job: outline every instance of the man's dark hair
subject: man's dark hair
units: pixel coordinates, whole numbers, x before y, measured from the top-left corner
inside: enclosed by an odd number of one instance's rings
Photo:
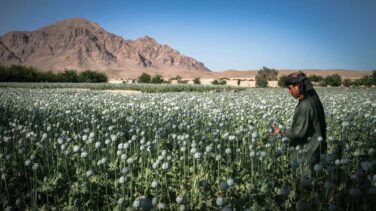
[[[312,84],[303,72],[296,72],[298,73],[293,73],[288,75],[285,81],[285,83],[286,87],[290,85],[299,85],[300,94],[305,95],[311,90],[313,90],[313,88]]]
[[[285,81],[285,85],[287,86],[291,85],[295,85],[300,84],[300,82],[304,80],[306,77],[306,75],[302,72],[296,72],[298,73],[293,73],[288,75]]]

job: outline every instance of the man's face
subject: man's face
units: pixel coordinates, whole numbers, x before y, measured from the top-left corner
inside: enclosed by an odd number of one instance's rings
[[[289,85],[288,88],[290,94],[295,98],[299,98],[300,94],[299,87],[299,85]]]

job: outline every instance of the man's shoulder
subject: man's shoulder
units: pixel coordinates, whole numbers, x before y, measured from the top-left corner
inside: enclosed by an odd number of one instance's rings
[[[306,98],[301,101],[300,100],[299,106],[301,109],[308,110],[313,109],[315,106],[315,102],[314,98],[310,97],[308,97]]]

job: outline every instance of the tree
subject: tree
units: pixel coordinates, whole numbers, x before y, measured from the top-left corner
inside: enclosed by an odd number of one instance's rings
[[[9,74],[9,81],[16,82],[39,82],[40,80],[40,72],[35,68],[31,67],[27,67],[20,65],[13,65],[8,68]]]
[[[285,81],[286,83],[287,77],[286,75],[281,75],[283,76],[279,77],[278,84],[279,87],[281,87],[285,88],[286,87],[285,83],[286,85]]]
[[[219,85],[218,79],[217,81],[216,79],[212,81],[211,84],[214,85]]]
[[[161,75],[160,74],[156,74],[153,78],[152,76],[151,83],[159,84],[164,82],[164,81]]]
[[[373,77],[373,85],[376,85],[376,70],[373,70],[372,79]]]
[[[278,72],[277,70],[266,67],[262,67],[262,69],[260,69],[257,73],[257,74],[259,77],[267,79],[269,81],[275,80],[274,81],[278,79]]]
[[[353,85],[353,82],[349,79],[347,78],[342,81],[343,86],[348,87],[349,87]]]
[[[263,88],[267,87],[268,85],[268,80],[266,78],[262,78],[262,77],[256,75],[256,87]]]
[[[314,75],[310,75],[307,77],[309,81],[314,82],[321,82],[323,79],[323,77],[318,75],[312,74]]]
[[[179,75],[175,77],[175,80],[177,80],[177,83],[180,84],[187,84],[188,82],[188,80],[183,80],[181,76]]]
[[[326,77],[325,78],[323,81],[326,85],[329,85],[334,87],[342,85],[341,84],[341,76],[338,74],[332,74],[334,75],[329,75]]]
[[[196,84],[201,84],[200,77],[197,77],[193,79],[193,83]]]
[[[88,70],[83,72],[79,76],[75,70],[66,70],[63,72],[55,73],[51,71],[46,72],[40,70],[33,67],[27,67],[20,65],[14,65],[7,67],[0,65],[0,81],[17,82],[107,82],[107,76],[103,73]]]
[[[0,81],[3,82],[10,81],[10,74],[9,69],[2,65],[0,65]]]
[[[269,79],[270,80],[277,80],[278,78],[278,72],[277,70],[265,67],[261,67],[263,68],[259,70],[256,75],[256,87],[267,87]]]
[[[41,72],[41,81],[46,82],[59,82],[57,76],[58,75],[52,72],[53,71],[49,71],[47,72]]]
[[[171,80],[175,80],[179,81],[183,79],[182,78],[180,75],[178,75],[172,78],[171,79]]]
[[[82,72],[81,72],[78,77],[79,78],[79,82],[94,83],[102,82],[106,82],[108,81],[107,76],[103,73],[93,71],[89,70],[87,70]]]
[[[225,80],[229,78],[220,78],[218,81],[219,85],[226,85],[227,84],[227,80]]]
[[[237,79],[237,86],[240,86],[241,80],[239,79]]]
[[[359,80],[358,84],[361,85],[365,86],[370,87],[373,85],[373,77],[369,76],[365,76],[360,79],[357,80]]]
[[[80,79],[75,70],[65,70],[64,72],[56,74],[59,81],[64,82],[79,82]],[[82,76],[81,80],[86,82],[90,82],[91,81],[86,81],[90,79],[91,77],[91,73],[87,73],[89,72],[85,73],[84,73],[83,77]],[[84,76],[86,78],[83,78]]]
[[[138,78],[138,82],[143,83],[150,83],[151,81],[151,76],[148,74],[143,72]]]

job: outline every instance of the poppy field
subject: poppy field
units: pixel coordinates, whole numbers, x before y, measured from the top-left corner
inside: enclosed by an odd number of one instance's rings
[[[317,88],[326,113],[328,151],[321,155],[321,161],[310,175],[304,174],[306,146],[289,147],[289,139],[282,137],[273,137],[271,125],[276,122],[282,128],[290,127],[296,101],[291,97],[286,89],[249,89],[237,92],[197,92],[141,93],[125,95],[107,93],[94,90],[4,88],[0,88],[0,209],[59,210],[150,210],[154,209],[183,210],[375,210],[376,204],[376,93],[373,89]],[[293,152],[299,155],[297,159],[290,159]]]

